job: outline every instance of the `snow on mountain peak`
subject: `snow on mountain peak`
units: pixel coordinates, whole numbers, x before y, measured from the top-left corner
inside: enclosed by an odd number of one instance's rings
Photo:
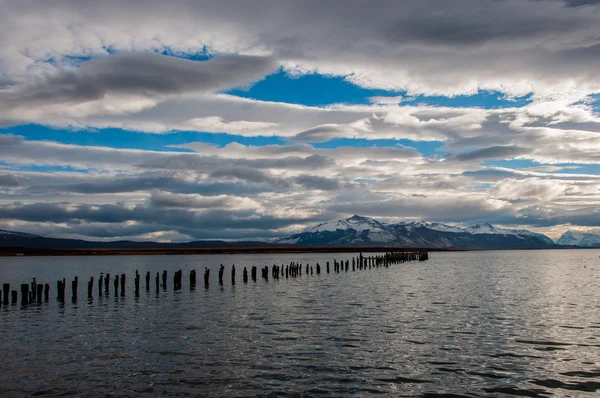
[[[570,230],[566,232],[558,239],[557,244],[562,245],[571,245],[585,247],[600,247],[600,235]]]
[[[338,230],[346,230],[353,229],[357,231],[370,230],[376,232],[384,228],[385,224],[371,218],[355,215],[349,218],[327,221],[327,222],[319,224],[313,227],[307,228],[301,232],[334,232]]]

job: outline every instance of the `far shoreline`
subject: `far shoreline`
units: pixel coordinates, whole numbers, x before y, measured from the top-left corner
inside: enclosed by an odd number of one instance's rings
[[[199,255],[222,254],[280,254],[319,253],[356,253],[409,252],[428,251],[433,252],[472,251],[467,249],[411,248],[389,247],[294,247],[288,246],[282,247],[266,246],[264,247],[228,247],[206,248],[136,248],[129,249],[123,248],[101,248],[95,249],[91,248],[79,249],[46,249],[15,247],[8,247],[0,248],[0,257],[60,256],[116,256],[139,255]]]

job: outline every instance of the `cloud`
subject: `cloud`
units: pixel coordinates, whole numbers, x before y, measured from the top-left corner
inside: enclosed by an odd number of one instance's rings
[[[514,146],[494,146],[492,147],[484,148],[468,152],[455,154],[456,155],[445,156],[449,159],[455,159],[461,161],[483,160],[488,159],[509,159],[528,154],[532,152],[531,149]]]
[[[20,183],[18,179],[15,175],[11,174],[0,174],[0,187],[16,187],[20,185]]]
[[[126,112],[138,111],[155,105],[166,97],[179,94],[217,91],[246,84],[260,79],[275,69],[274,60],[270,57],[239,55],[221,55],[207,61],[195,61],[152,53],[142,52],[133,52],[101,57],[85,62],[80,68],[73,70],[60,70],[55,73],[38,77],[22,85],[11,86],[0,91],[0,107],[8,123],[44,117],[71,115],[82,116],[99,113],[108,114],[120,114]],[[224,127],[232,124],[223,123],[219,118],[194,118],[185,122],[192,126],[213,125]],[[237,122],[238,128],[254,128],[259,127],[252,124]]]

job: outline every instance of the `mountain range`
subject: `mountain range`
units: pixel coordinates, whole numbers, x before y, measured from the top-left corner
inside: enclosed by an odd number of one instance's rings
[[[441,223],[417,221],[389,224],[371,218],[355,215],[349,218],[332,220],[310,227],[286,237],[267,242],[261,241],[243,241],[231,242],[220,240],[208,240],[179,243],[171,243],[122,241],[88,241],[84,240],[52,238],[26,233],[4,230],[0,230],[0,247],[25,247],[39,249],[122,249],[215,248],[275,246],[364,247],[386,246],[412,248],[410,247],[445,249],[532,249],[555,248],[563,246],[600,247],[600,235],[569,231],[565,232],[556,243],[545,235],[522,229],[504,229],[486,223],[463,227],[453,226]]]
[[[557,247],[553,240],[542,234],[524,230],[507,229],[499,228],[487,223],[474,225],[464,228],[438,223],[432,223],[420,221],[391,224],[384,223],[371,218],[355,215],[349,218],[329,221],[306,229],[279,240],[275,243],[314,246],[381,246],[434,248],[443,249],[519,249],[552,248]]]
[[[566,232],[558,239],[557,244],[562,245],[572,245],[582,247],[595,247],[600,248],[600,235],[595,234],[578,232],[570,230]]]

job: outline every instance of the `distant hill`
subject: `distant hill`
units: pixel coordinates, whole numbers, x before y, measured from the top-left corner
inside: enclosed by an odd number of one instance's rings
[[[595,247],[600,248],[600,235],[595,234],[578,232],[569,230],[562,235],[557,242],[558,245],[567,245],[583,247]]]
[[[32,234],[4,230],[0,230],[0,247],[22,247],[40,249],[151,249],[198,248],[215,248],[238,247],[256,247],[265,246],[266,242],[256,241],[229,242],[220,240],[207,240],[178,243],[140,242],[122,240],[120,241],[91,241],[72,239],[50,238]]]
[[[372,246],[421,247],[445,249],[530,249],[553,248],[557,247],[553,240],[542,234],[529,231],[497,228],[490,224],[479,224],[464,228],[457,227],[439,223],[416,222],[391,224],[387,224],[368,217],[363,217],[356,215],[350,218],[333,220],[310,227],[282,239],[277,240],[276,243],[285,244],[320,246]]]

